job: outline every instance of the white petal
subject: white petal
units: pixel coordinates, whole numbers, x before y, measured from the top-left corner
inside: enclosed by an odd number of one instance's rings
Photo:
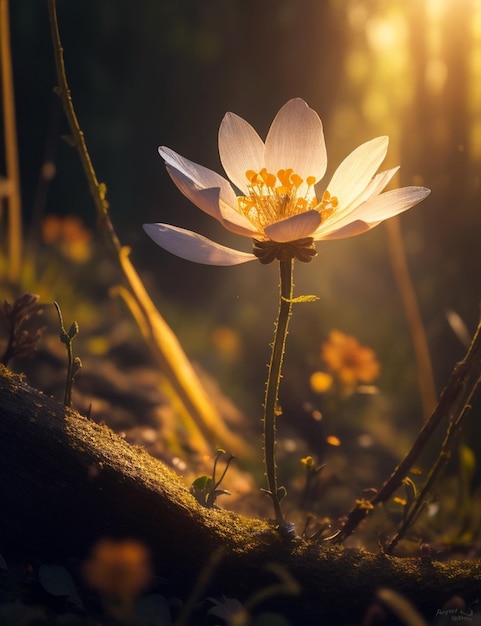
[[[385,136],[376,138],[365,143],[356,148],[352,153],[347,156],[334,173],[333,177],[327,188],[330,193],[338,198],[339,204],[343,212],[351,210],[351,206],[366,188],[384,159],[388,148],[388,137]],[[318,197],[322,197],[321,193]]]
[[[145,224],[143,227],[145,231],[153,240],[153,241],[166,250],[184,259],[203,264],[223,266],[240,264],[257,258],[252,254],[246,253],[222,246],[192,231],[187,230],[170,225],[158,223],[156,224]]]
[[[382,172],[376,175],[361,194],[356,200],[356,204],[358,203],[360,204],[372,198],[382,192],[387,185],[396,173],[399,171],[400,167],[399,166]]]
[[[317,211],[311,210],[277,222],[269,226],[264,229],[265,235],[274,242],[284,243],[300,239],[311,236],[321,222],[321,216]]]
[[[359,219],[371,224],[377,224],[384,220],[394,216],[412,207],[421,201],[429,195],[430,190],[423,187],[411,186],[392,190],[376,196],[367,202],[358,207],[350,216],[353,219]]]
[[[309,176],[313,176],[318,180],[323,177],[327,164],[327,156],[322,123],[316,112],[312,109],[301,99],[297,98],[289,101],[280,109],[271,126],[266,140],[265,161],[268,171],[277,174],[278,170],[292,168],[301,178],[305,179]]]
[[[194,204],[206,213],[220,221],[222,220],[219,207],[219,202],[220,188],[200,188],[188,177],[182,172],[167,164],[166,169],[179,190]]]
[[[191,180],[194,185],[199,189],[218,188],[222,190],[222,197],[227,194],[235,195],[228,181],[217,173],[184,157],[167,147],[163,146],[158,148],[158,152],[164,160],[166,164],[181,172],[184,176]],[[224,200],[228,201],[227,196]]]
[[[244,194],[248,194],[246,172],[250,170],[259,171],[264,167],[264,143],[251,125],[243,119],[233,113],[227,113],[222,120],[219,130],[219,153],[222,165],[228,177]]]
[[[220,201],[219,206],[222,223],[225,227],[227,229],[235,233],[243,236],[252,237],[260,236],[260,234],[248,219],[242,214],[224,202]]]
[[[337,238],[330,236],[330,233],[334,233],[348,225],[355,219],[353,212],[356,207],[358,202],[362,203],[369,200],[382,191],[399,169],[399,167],[394,168],[377,174],[357,199],[355,205],[351,205],[351,210],[345,211],[340,208],[324,223],[319,227],[314,235],[314,239]]]
[[[315,237],[315,241],[321,240],[325,240],[342,239],[362,234],[368,231],[372,226],[360,220],[356,220],[333,231],[328,232],[327,234],[319,237],[320,238]]]
[[[346,214],[340,220],[329,219],[318,228],[312,236],[316,240],[337,239],[352,235],[342,233],[350,233],[351,224],[357,224],[361,222],[367,225],[369,230],[383,221],[408,209],[420,202],[429,194],[431,190],[421,187],[407,187],[405,188],[397,189],[375,196],[352,211]],[[391,170],[382,174],[387,175]]]

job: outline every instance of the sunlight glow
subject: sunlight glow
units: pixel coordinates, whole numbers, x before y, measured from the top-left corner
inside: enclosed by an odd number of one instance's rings
[[[368,20],[366,27],[366,33],[369,45],[373,51],[380,53],[397,49],[405,44],[407,37],[407,31],[404,17],[399,13],[393,13],[385,17],[374,17]]]
[[[472,119],[471,134],[471,156],[476,159],[481,158],[481,5],[478,1],[478,5],[473,12],[471,23],[471,42],[472,40],[469,62],[470,79],[469,84],[469,107]]]

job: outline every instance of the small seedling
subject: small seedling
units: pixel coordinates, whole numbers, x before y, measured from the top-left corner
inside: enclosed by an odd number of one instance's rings
[[[216,508],[215,501],[219,495],[231,495],[229,491],[221,489],[218,489],[226,474],[230,464],[234,457],[223,450],[218,449],[214,461],[212,476],[211,477],[204,475],[197,478],[192,484],[190,490],[191,493],[200,504],[208,508]],[[218,481],[216,479],[216,471],[218,462],[221,456],[227,455],[226,465]]]
[[[72,344],[74,337],[79,333],[79,327],[76,321],[72,323],[68,331],[64,327],[63,319],[60,307],[58,303],[54,302],[59,318],[61,331],[60,334],[60,341],[66,345],[68,359],[66,384],[64,400],[64,406],[71,407],[71,398],[74,379],[79,370],[83,366],[79,357],[73,357]]]

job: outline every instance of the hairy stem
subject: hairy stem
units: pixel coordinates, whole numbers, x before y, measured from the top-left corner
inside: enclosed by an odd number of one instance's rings
[[[276,521],[281,528],[286,525],[281,509],[280,503],[283,493],[279,491],[277,480],[277,469],[275,457],[276,420],[280,412],[278,401],[278,395],[289,322],[292,311],[293,281],[293,273],[294,259],[280,261],[280,299],[278,315],[275,325],[275,330],[267,380],[264,407],[264,436],[265,470],[269,494],[273,502]]]

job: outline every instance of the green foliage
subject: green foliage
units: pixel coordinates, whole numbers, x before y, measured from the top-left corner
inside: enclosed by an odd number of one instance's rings
[[[208,508],[214,508],[216,499],[221,495],[230,495],[229,491],[218,488],[223,480],[227,472],[230,463],[234,457],[228,454],[223,450],[218,449],[214,461],[212,476],[203,475],[194,480],[190,488],[190,492],[200,504]],[[216,479],[216,474],[217,464],[221,456],[225,455],[227,454],[227,458],[226,465],[218,481]]]

